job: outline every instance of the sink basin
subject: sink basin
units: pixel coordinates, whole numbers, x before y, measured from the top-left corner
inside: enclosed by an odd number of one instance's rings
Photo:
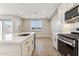
[[[27,36],[31,34],[29,34],[21,34],[18,36]]]

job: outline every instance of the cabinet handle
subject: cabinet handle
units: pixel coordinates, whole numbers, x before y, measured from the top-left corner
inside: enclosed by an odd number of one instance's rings
[[[34,43],[32,39],[32,45]]]
[[[30,47],[28,45],[28,53],[30,51]]]
[[[28,44],[28,40],[25,44],[26,46]]]

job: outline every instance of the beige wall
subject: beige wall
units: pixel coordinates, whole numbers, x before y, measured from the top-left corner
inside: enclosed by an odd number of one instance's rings
[[[63,27],[63,33],[68,33],[66,34],[71,33],[71,31],[74,26],[74,24],[64,24]]]
[[[46,19],[41,19],[42,21],[42,31],[38,32],[36,32],[36,36],[39,37],[49,37],[49,32],[50,30],[49,25],[49,21]],[[25,32],[31,31],[31,19],[23,19],[22,22],[22,28],[23,26],[22,31]]]

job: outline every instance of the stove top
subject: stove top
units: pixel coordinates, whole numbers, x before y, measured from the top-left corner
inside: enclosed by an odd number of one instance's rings
[[[74,34],[70,33],[72,34],[59,34],[57,35],[61,36],[74,40],[75,39],[79,39],[79,35],[78,34]]]

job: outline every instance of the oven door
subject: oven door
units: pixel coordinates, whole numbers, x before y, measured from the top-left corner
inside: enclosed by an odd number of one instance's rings
[[[58,39],[58,50],[61,54],[63,56],[69,56],[67,55],[71,56],[75,56],[76,55],[75,51],[76,53],[75,46],[73,46],[73,44],[65,41],[61,39]]]

